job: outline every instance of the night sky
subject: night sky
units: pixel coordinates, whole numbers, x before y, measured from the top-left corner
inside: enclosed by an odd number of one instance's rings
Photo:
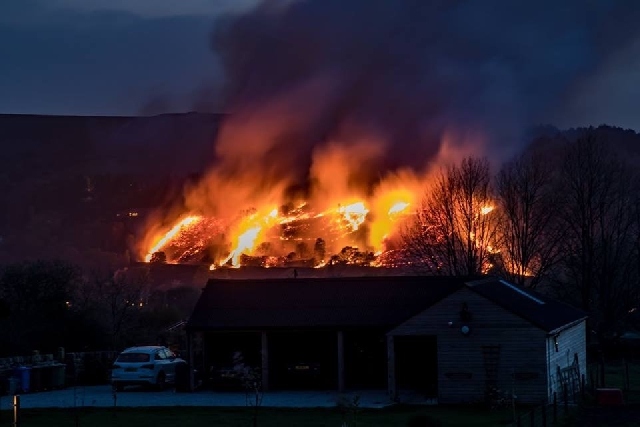
[[[453,65],[447,84],[478,82],[484,90],[504,95],[509,103],[533,110],[530,121],[550,122],[561,127],[607,124],[640,130],[640,35],[638,29],[640,3],[633,1],[540,1],[531,3],[504,1],[443,2],[448,5],[424,7],[425,1],[308,1],[309,6],[299,6],[300,0],[262,2],[255,0],[5,0],[0,2],[0,113],[72,114],[83,115],[129,115],[192,111],[221,111],[229,107],[222,99],[230,83],[237,92],[237,76],[229,76],[240,57],[251,54],[247,42],[216,44],[214,35],[232,14],[253,14],[259,30],[255,41],[271,34],[297,38],[295,34],[281,29],[297,22],[301,31],[321,27],[331,39],[332,29],[353,28],[355,38],[377,44],[376,34],[386,39],[394,34],[392,28],[435,28],[433,35],[416,30],[425,44],[412,44],[406,33],[399,39],[404,43],[387,45],[399,62],[399,79],[406,75],[407,65],[415,62],[422,72],[428,64],[439,68],[438,78],[442,79],[443,64]],[[259,25],[275,6],[281,10],[293,6],[297,11],[270,25]],[[483,94],[470,101],[474,111],[486,111],[482,103],[490,98]],[[477,68],[483,71],[461,80],[459,64],[465,64],[464,73]],[[441,37],[456,43],[434,43],[427,37]],[[456,55],[442,54],[440,49],[456,49]],[[403,26],[402,19],[424,20]],[[342,31],[343,40],[351,40],[350,33]],[[251,11],[261,5],[263,13]],[[244,30],[231,34],[247,35]],[[491,100],[489,112],[496,104]],[[337,56],[327,55],[334,62]],[[306,37],[317,42],[318,37]]]
[[[129,115],[194,110],[202,105],[221,82],[219,65],[209,46],[209,37],[217,18],[226,13],[237,12],[255,4],[255,0],[4,0],[0,4],[0,113],[8,113]]]

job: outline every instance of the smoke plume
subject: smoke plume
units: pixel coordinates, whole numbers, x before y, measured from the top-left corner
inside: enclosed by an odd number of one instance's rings
[[[185,191],[185,210],[205,215],[229,217],[258,206],[304,200],[321,210],[355,195],[366,200],[373,218],[382,218],[391,209],[389,194],[411,194],[403,199],[407,204],[420,194],[430,170],[442,161],[457,161],[464,155],[486,156],[496,164],[520,151],[527,126],[553,120],[576,85],[595,74],[608,57],[633,42],[638,33],[638,8],[633,1],[582,0],[519,2],[504,0],[402,0],[304,0],[264,1],[246,13],[226,17],[217,23],[210,43],[225,73],[224,110],[229,113],[216,140],[214,165],[202,180]],[[375,223],[369,230],[375,234]]]
[[[301,0],[297,1],[265,1],[245,14],[229,16],[217,23],[210,45],[220,58],[226,77],[226,110],[231,113],[217,141],[217,165],[208,177],[217,194],[223,182],[241,180],[248,197],[305,183],[323,173],[311,164],[324,160],[333,146],[342,162],[352,163],[362,173],[360,166],[378,167],[378,174],[407,166],[421,171],[443,151],[482,154],[499,161],[511,156],[522,146],[522,133],[527,126],[551,119],[574,84],[594,73],[608,56],[632,41],[637,34],[637,7],[631,2],[585,1],[548,1],[528,2],[494,1],[350,0]]]

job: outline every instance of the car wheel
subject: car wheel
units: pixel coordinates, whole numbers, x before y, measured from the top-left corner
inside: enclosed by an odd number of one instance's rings
[[[166,384],[166,377],[165,373],[161,371],[158,375],[156,381],[156,386],[159,390],[163,390],[165,388]]]

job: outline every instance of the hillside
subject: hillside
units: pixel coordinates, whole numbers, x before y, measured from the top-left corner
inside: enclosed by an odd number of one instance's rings
[[[81,261],[86,253],[105,251],[121,255],[125,252],[142,216],[123,222],[121,217],[132,210],[140,214],[160,204],[168,197],[179,194],[184,178],[202,173],[213,160],[214,143],[222,115],[188,113],[143,117],[43,116],[27,115],[0,115],[0,142],[3,152],[0,158],[0,207],[0,262],[17,259],[62,256]]]
[[[183,183],[187,180],[195,179],[215,161],[214,143],[223,115],[191,113],[142,117],[120,117],[0,115],[0,141],[3,151],[0,161],[0,207],[0,263],[26,259],[59,257],[83,264],[89,262],[121,263],[130,261],[130,250],[145,225],[145,216],[160,206],[181,201]],[[630,162],[640,165],[640,135],[634,131],[606,126],[561,131],[551,126],[533,128],[529,135],[530,148],[542,149],[548,156],[554,158],[565,142],[592,131]]]

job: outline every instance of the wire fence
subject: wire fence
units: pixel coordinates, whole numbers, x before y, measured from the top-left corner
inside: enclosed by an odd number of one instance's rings
[[[523,427],[551,427],[556,425],[568,416],[576,413],[578,407],[583,417],[592,416],[584,414],[601,414],[611,410],[621,417],[625,412],[634,413],[640,409],[640,358],[636,356],[610,358],[600,357],[588,365],[587,371],[581,375],[579,388],[576,393],[571,393],[572,387],[564,387],[560,393],[554,394],[553,402],[546,405],[540,405],[517,417],[512,426]]]
[[[518,416],[512,426],[517,427],[551,427],[557,425],[559,421],[564,419],[576,405],[576,399],[580,398],[571,399],[568,395],[566,387],[560,402],[555,392],[552,403],[538,406],[525,413]]]

